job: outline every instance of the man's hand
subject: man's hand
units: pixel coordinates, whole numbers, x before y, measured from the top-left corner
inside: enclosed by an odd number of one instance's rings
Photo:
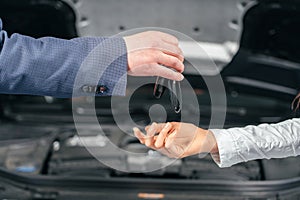
[[[169,79],[180,81],[185,77],[181,74],[184,70],[184,66],[183,63],[184,57],[182,52],[178,45],[178,39],[171,35],[164,33],[156,31],[148,31],[125,37],[124,38],[127,47],[128,57],[128,74],[134,76],[160,76]]]
[[[154,123],[150,126],[147,126],[145,129],[147,133],[146,135],[141,132],[138,128],[134,128],[134,133],[141,143],[146,145],[148,147],[158,151],[167,156],[173,158],[181,158],[205,152],[209,153],[217,153],[218,151],[216,141],[213,135],[210,131],[202,129],[197,127],[192,124],[175,122],[171,122],[169,123]]]

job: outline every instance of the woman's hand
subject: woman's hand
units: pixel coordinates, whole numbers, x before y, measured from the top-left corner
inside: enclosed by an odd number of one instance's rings
[[[160,76],[169,79],[173,80],[180,81],[185,77],[181,74],[184,70],[183,62],[184,58],[183,53],[179,47],[179,43],[177,38],[171,35],[164,33],[156,31],[148,31],[125,37],[124,38],[127,47],[128,57],[128,74],[134,76]]]
[[[181,158],[189,156],[196,154],[207,152],[214,153],[218,152],[216,141],[213,135],[210,131],[202,129],[197,127],[192,124],[175,122],[171,122],[167,123],[154,123],[150,126],[147,126],[145,129],[147,133],[145,134],[141,132],[138,128],[134,128],[134,133],[141,143],[146,145],[148,147],[158,151],[167,156],[173,158]]]

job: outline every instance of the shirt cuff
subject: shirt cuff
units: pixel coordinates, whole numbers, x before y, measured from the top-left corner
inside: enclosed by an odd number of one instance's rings
[[[239,163],[243,161],[240,157],[238,151],[239,153],[238,145],[237,147],[236,142],[230,131],[223,129],[211,129],[209,130],[213,133],[217,143],[218,147],[219,153],[210,154],[218,166],[222,168],[229,167],[237,163]]]

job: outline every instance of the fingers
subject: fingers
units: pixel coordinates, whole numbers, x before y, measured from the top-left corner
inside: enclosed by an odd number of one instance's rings
[[[154,145],[155,140],[156,142],[157,136],[149,137],[143,134],[139,129],[135,127],[134,129],[133,127],[134,134],[139,140],[141,144],[145,144],[146,146],[155,150],[157,150],[157,149]]]
[[[184,56],[182,50],[177,46],[167,43],[159,43],[157,48],[155,48],[153,49],[159,50],[168,55],[170,55],[176,57],[181,62],[185,61],[184,60]]]
[[[139,139],[140,143],[145,144],[145,137],[146,137],[138,128],[134,127],[133,129],[135,137],[137,137]]]
[[[146,132],[149,130],[150,126],[149,125],[145,127]]]
[[[147,146],[151,146],[153,143],[153,136],[157,133],[156,130],[156,125],[158,125],[154,122],[148,129],[146,132],[147,132],[146,135],[147,133],[145,140],[145,145]]]
[[[157,54],[156,58],[156,62],[159,64],[161,64],[170,68],[172,68],[181,73],[184,71],[184,66],[183,62],[178,59],[179,58],[163,53],[159,53],[161,54]]]
[[[148,126],[145,128],[147,137],[152,137],[156,134],[154,133],[157,133],[157,128],[158,124],[154,122],[149,126]]]
[[[147,50],[142,50],[133,52],[129,55],[128,56],[129,61],[128,74],[134,76],[159,76],[173,80],[179,81],[183,80],[183,76],[180,72],[184,71],[184,66],[182,62],[177,58],[173,56],[164,53],[158,50],[153,50],[145,49]],[[171,68],[175,69],[173,70],[169,69]]]
[[[128,63],[128,74],[134,76],[161,76],[168,79],[179,81],[183,80],[183,75],[179,74],[184,71],[184,64],[183,66],[184,56],[182,51],[179,47],[179,42],[177,38],[170,34],[164,33],[157,31],[147,31],[130,36],[124,37],[128,53],[127,57]],[[172,71],[173,68],[176,72]],[[167,67],[159,66],[163,65]]]
[[[165,140],[165,148],[169,149],[171,146],[174,140],[177,133],[176,129],[175,131],[168,135]]]
[[[155,149],[155,145],[154,144],[157,139],[158,136],[155,136],[155,134],[161,132],[166,125],[166,123],[162,123],[156,124],[158,123],[153,122],[151,125],[146,127],[145,129],[147,134],[145,140],[145,145],[152,148],[154,147]]]
[[[167,123],[163,129],[162,129],[157,138],[155,144],[154,144],[156,148],[162,148],[164,144],[165,139],[167,136],[169,132],[172,128],[172,127],[171,123]]]
[[[156,129],[156,133],[158,133],[162,131],[162,130],[166,125],[166,123],[158,123],[152,122],[155,123]],[[145,127],[145,130],[148,131],[151,126],[152,125],[149,125]],[[173,123],[171,122],[170,122],[171,124]]]
[[[162,50],[164,53],[175,56],[183,63],[184,57],[182,50],[179,47],[179,43],[178,39],[174,36],[166,33],[156,31],[152,32],[158,37],[156,38],[161,38],[161,41],[159,42],[155,42],[153,47],[155,48],[156,47]]]
[[[168,137],[168,135],[174,128],[171,123],[167,122],[169,123],[162,123],[156,124],[158,123],[152,123],[151,125],[146,127],[145,129],[147,133],[146,135],[141,132],[138,128],[133,128],[134,134],[139,140],[141,143],[146,145],[146,146],[156,150],[163,148],[165,144],[167,149],[172,143],[174,139],[177,132],[176,131],[172,132]],[[154,134],[159,133],[157,136]]]
[[[181,81],[185,78],[184,77],[181,73],[177,72],[174,71],[166,67],[162,66],[158,64],[153,67],[155,71],[154,72],[155,74],[154,75],[163,77],[164,78],[165,78],[177,81]]]

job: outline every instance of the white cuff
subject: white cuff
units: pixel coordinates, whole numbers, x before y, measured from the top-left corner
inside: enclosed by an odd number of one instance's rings
[[[218,146],[219,152],[218,154],[211,154],[213,159],[219,167],[223,168],[225,167],[229,167],[235,164],[243,161],[239,155],[239,150],[236,141],[232,135],[228,130],[222,129],[211,129],[209,130],[213,133],[216,140]]]

